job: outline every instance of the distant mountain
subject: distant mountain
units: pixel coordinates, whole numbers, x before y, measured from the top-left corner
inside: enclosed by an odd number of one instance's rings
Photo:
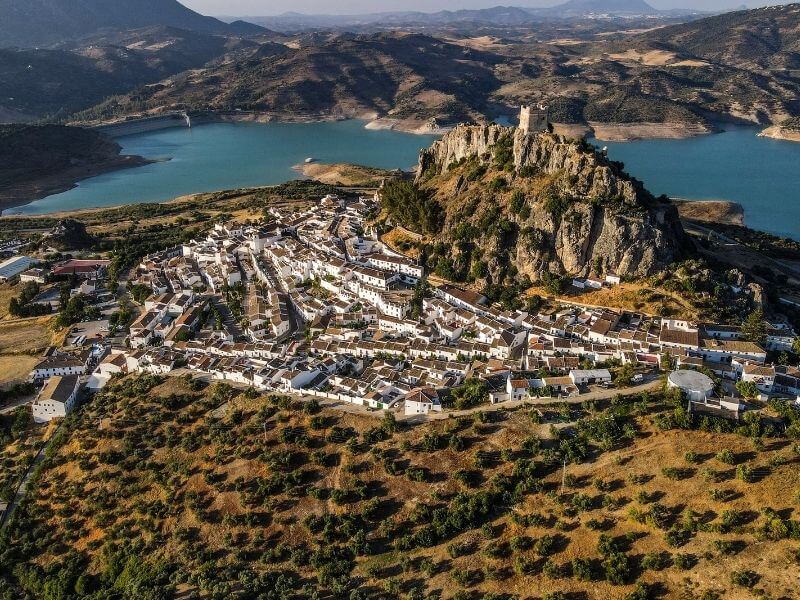
[[[76,39],[105,30],[120,31],[153,26],[169,26],[204,33],[235,36],[256,35],[265,31],[257,25],[240,21],[228,24],[214,18],[201,15],[185,7],[176,0],[0,0],[0,47],[45,47]]]
[[[314,29],[353,29],[364,30],[391,27],[436,27],[466,25],[522,26],[539,24],[543,22],[582,19],[592,16],[605,15],[611,17],[660,17],[664,19],[699,15],[701,11],[680,9],[660,12],[643,0],[569,0],[565,3],[549,8],[532,8],[512,6],[497,6],[481,9],[448,10],[430,13],[414,11],[366,14],[358,15],[310,15],[293,12],[271,17],[246,17],[248,21],[281,31],[304,31]]]
[[[560,14],[564,16],[580,16],[594,14],[623,15],[655,15],[661,12],[655,9],[643,0],[569,0],[568,2],[549,9],[544,9],[536,12],[547,12]]]
[[[443,124],[512,113],[521,104],[541,101],[549,104],[554,122],[596,126],[648,124],[677,125],[681,131],[707,131],[723,120],[771,125],[800,114],[800,4],[716,16],[680,26],[659,28],[645,33],[576,44],[546,43],[524,39],[505,42],[500,38],[442,39],[428,35],[391,32],[364,35],[320,33],[290,47],[281,45],[216,63],[201,71],[178,75],[126,97],[114,98],[85,114],[87,120],[133,114],[146,110],[185,109],[203,111],[247,110],[283,119],[378,115],[401,121],[424,122],[433,117]],[[615,4],[616,8],[642,6],[628,2]],[[573,30],[564,26],[565,37]]]
[[[93,111],[92,118],[105,118],[138,110],[172,106],[195,110],[252,110],[275,115],[279,118],[335,117],[390,113],[395,118],[423,118],[446,115],[449,120],[472,120],[488,109],[484,101],[500,84],[493,70],[505,60],[501,55],[467,48],[427,36],[394,32],[362,36],[342,36],[328,42],[291,49],[277,44],[261,46],[259,50],[238,61],[228,61],[198,73],[178,75],[162,86],[150,86],[134,96],[114,99]]]

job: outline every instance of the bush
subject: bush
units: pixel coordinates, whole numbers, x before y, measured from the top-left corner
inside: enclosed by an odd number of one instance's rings
[[[731,583],[743,587],[752,588],[757,584],[760,579],[759,575],[753,571],[747,570],[742,571],[735,571],[731,573]]]
[[[714,456],[719,461],[725,464],[731,465],[735,464],[735,456],[731,450],[727,449],[723,449]]]
[[[590,560],[579,558],[574,558],[571,564],[573,577],[574,577],[579,581],[586,581],[584,582],[592,581],[594,577],[594,569]]]
[[[674,565],[679,569],[684,570],[690,570],[696,565],[697,561],[696,557],[692,555],[688,554],[678,554],[674,556],[673,561]]]
[[[624,585],[628,580],[630,576],[630,566],[628,557],[623,553],[618,551],[614,551],[607,554],[602,563],[606,579],[611,583],[617,585]]]
[[[651,592],[649,586],[643,583],[639,583],[636,587],[631,593],[626,596],[626,600],[648,600],[652,597]]]

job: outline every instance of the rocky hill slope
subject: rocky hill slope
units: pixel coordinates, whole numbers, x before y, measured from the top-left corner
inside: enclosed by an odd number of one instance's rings
[[[416,181],[416,204],[436,207],[424,209],[423,228],[418,224],[420,212],[403,210],[396,190],[407,184],[391,182],[386,185],[389,220],[431,235],[423,257],[437,274],[452,280],[472,282],[485,286],[511,286],[526,281],[545,281],[555,276],[588,276],[613,272],[625,276],[645,276],[659,271],[686,253],[689,246],[674,206],[654,198],[618,164],[610,161],[591,146],[549,133],[526,135],[522,130],[498,126],[459,126],[421,154]]]
[[[0,122],[30,121],[39,118],[59,119],[102,102],[109,96],[130,92],[140,86],[156,82],[180,72],[198,67],[231,53],[255,47],[255,43],[239,38],[210,35],[171,27],[157,26],[122,32],[110,32],[82,39],[78,44],[52,49],[0,49],[0,89],[5,90],[0,99]]]

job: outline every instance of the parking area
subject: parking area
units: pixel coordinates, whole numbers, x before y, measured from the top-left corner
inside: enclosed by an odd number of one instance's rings
[[[107,318],[101,320],[77,323],[71,329],[66,339],[67,345],[85,345],[83,344],[102,341],[106,339],[109,333],[109,322]]]

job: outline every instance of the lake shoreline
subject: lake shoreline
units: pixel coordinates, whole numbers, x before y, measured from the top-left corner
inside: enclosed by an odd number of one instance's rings
[[[20,207],[48,197],[68,191],[77,187],[79,183],[100,175],[122,170],[130,169],[158,162],[138,155],[121,155],[116,158],[89,165],[76,166],[37,179],[16,184],[7,189],[0,190],[0,216],[7,210]]]

